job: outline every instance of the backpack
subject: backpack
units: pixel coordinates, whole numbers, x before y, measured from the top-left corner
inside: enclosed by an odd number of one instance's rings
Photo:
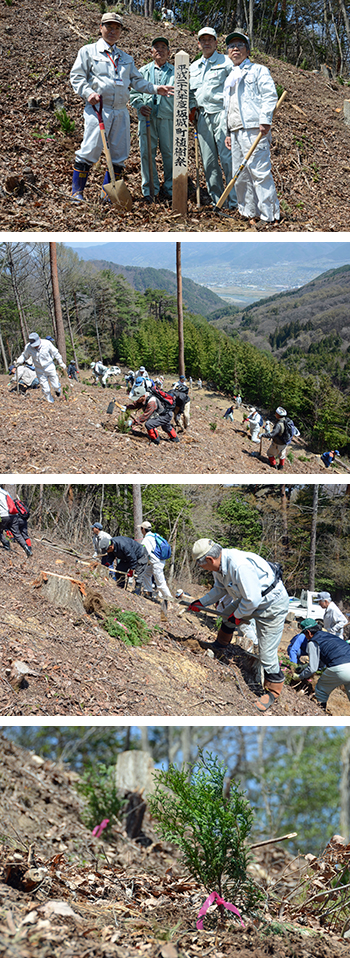
[[[14,501],[14,504],[16,508],[17,513],[23,518],[21,519],[28,519],[30,515],[30,512],[28,508],[17,497]]]
[[[154,553],[157,557],[163,561],[170,558],[171,554],[171,548],[169,544],[166,539],[156,533],[152,533],[154,536],[156,544],[155,546]]]
[[[151,385],[147,390],[151,395],[155,396],[165,409],[170,410],[168,409],[174,410],[176,403],[176,398],[174,392],[166,392],[155,385]]]
[[[263,425],[263,419],[262,415],[260,415],[259,424],[260,427],[264,426]]]
[[[179,413],[183,413],[186,404],[189,400],[188,393],[189,391],[187,385],[183,385],[175,388],[172,392],[175,396],[177,409],[178,409]]]
[[[284,445],[290,444],[294,436],[298,431],[295,426],[293,420],[288,417],[285,417],[284,422],[284,430],[281,435],[281,439]]]

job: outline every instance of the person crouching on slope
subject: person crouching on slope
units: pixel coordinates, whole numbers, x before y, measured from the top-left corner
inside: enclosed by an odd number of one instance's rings
[[[175,442],[180,442],[171,421],[173,413],[171,408],[166,408],[157,397],[146,391],[145,386],[141,385],[134,388],[134,402],[126,406],[127,410],[135,409],[143,411],[133,423],[131,427],[132,434],[136,432],[139,425],[145,425],[148,433],[148,438],[154,443],[158,445],[160,441],[157,427],[161,427],[167,434],[170,441]]]

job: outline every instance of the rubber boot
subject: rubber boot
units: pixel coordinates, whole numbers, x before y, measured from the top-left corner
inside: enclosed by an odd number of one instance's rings
[[[284,682],[284,677],[280,680],[278,680],[278,676],[276,676],[276,681],[274,681],[274,677],[270,678],[265,674],[264,686],[265,694],[258,699],[257,707],[260,712],[266,712],[271,706],[275,704],[281,694]]]
[[[134,590],[134,594],[140,596],[141,594],[141,584],[137,585],[136,585]]]
[[[170,440],[170,441],[174,442],[178,442],[180,441],[178,437],[174,428],[172,426],[168,433],[167,433]]]
[[[157,430],[154,428],[150,428],[148,431],[148,436],[151,441],[159,446],[160,440]]]
[[[216,638],[214,642],[211,646],[212,651],[223,651],[230,645],[233,632],[234,631],[224,624],[222,624],[219,630]]]
[[[280,459],[278,467],[278,471],[283,470],[284,466],[285,459]]]
[[[87,164],[81,163],[76,163],[75,167],[73,171],[72,190],[72,202],[82,202],[84,198],[83,195],[84,188],[85,188],[90,168]]]
[[[269,457],[269,464],[274,467],[278,466],[277,465],[276,459],[273,457]]]
[[[32,556],[32,549],[26,545],[24,548],[24,550],[27,556],[28,557]]]
[[[105,184],[109,184],[111,182],[111,178],[108,169],[105,174],[105,175],[101,192],[101,198],[103,202],[111,203],[110,197],[109,197],[107,192],[103,188]],[[118,165],[113,165],[114,172],[116,181],[122,179],[123,167]]]
[[[1,543],[4,549],[8,551],[10,551],[10,542],[5,540],[1,539]]]

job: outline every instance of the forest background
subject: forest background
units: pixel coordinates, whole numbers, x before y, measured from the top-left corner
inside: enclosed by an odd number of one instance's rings
[[[349,841],[350,788],[349,773],[350,738],[348,729],[330,726],[282,728],[246,726],[183,726],[148,726],[93,727],[65,726],[33,727],[11,727],[3,729],[3,734],[18,744],[54,761],[61,761],[81,774],[98,762],[110,767],[117,762],[118,752],[141,748],[152,756],[156,767],[168,767],[169,762],[182,766],[196,761],[199,748],[215,753],[227,766],[227,780],[240,781],[255,813],[253,836],[256,841],[288,832],[298,831],[298,836],[288,843],[292,854],[311,852],[318,855],[335,832],[340,832]]]
[[[142,518],[151,521],[153,528],[171,543],[172,555],[166,566],[168,582],[196,583],[196,588],[210,587],[211,577],[201,573],[200,586],[192,561],[192,544],[197,538],[209,536],[224,546],[257,552],[269,560],[282,563],[284,581],[290,596],[305,588],[329,590],[336,601],[348,602],[350,598],[350,487],[344,484],[310,485],[209,485],[141,484]],[[91,525],[98,520],[111,535],[141,536],[134,526],[134,486],[130,484],[31,484],[17,485],[17,492],[30,508],[30,530],[32,538],[47,539],[86,557],[92,552]]]

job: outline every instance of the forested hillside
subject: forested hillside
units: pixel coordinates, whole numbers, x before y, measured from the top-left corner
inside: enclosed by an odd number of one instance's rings
[[[336,447],[346,454],[350,449],[347,423],[350,411],[350,397],[339,380],[332,381],[333,366],[325,361],[321,368],[315,365],[314,372],[299,370],[299,361],[278,361],[272,354],[272,348],[259,349],[235,328],[229,334],[217,329],[202,316],[193,314],[184,307],[184,350],[186,375],[205,381],[215,400],[215,394],[222,393],[229,397],[240,391],[246,403],[258,405],[270,419],[277,405],[283,404],[298,425],[304,441],[317,452]],[[99,358],[107,364],[119,363],[134,370],[143,364],[152,375],[178,376],[178,326],[176,297],[170,293],[149,289],[143,294],[133,289],[123,277],[108,269],[92,272],[90,264],[82,262],[69,248],[61,247],[59,251],[59,278],[67,347],[67,360],[75,358],[81,371],[81,381],[87,385],[91,382],[89,365]],[[32,327],[42,336],[50,335],[55,330],[47,243],[19,244],[4,243],[0,249],[2,264],[0,317],[3,345],[3,357],[8,366],[20,353]],[[331,279],[323,280],[323,290],[334,282],[333,299],[337,294],[337,283],[340,283],[339,299],[343,310],[343,285],[347,290],[350,270],[345,267],[331,272]],[[310,284],[310,309],[319,308],[317,280]],[[12,422],[12,394],[9,394],[10,406],[4,405],[4,421]],[[269,300],[265,305],[255,307],[264,314],[279,307]],[[303,291],[286,297],[287,303],[298,302]],[[207,416],[209,426],[215,432],[217,424]],[[247,310],[248,323],[254,311]],[[67,385],[66,400],[71,395]],[[86,368],[90,379],[84,378]]]
[[[143,268],[131,266],[123,266],[116,263],[95,259],[89,261],[92,267],[98,271],[107,270],[112,274],[123,276],[134,289],[143,293],[149,290],[161,290],[176,297],[176,274],[167,269],[155,269],[151,267]],[[222,301],[219,296],[209,289],[194,282],[184,276],[182,280],[184,305],[191,311],[207,317],[221,306]]]
[[[337,269],[328,271],[298,289],[276,295],[247,307],[238,314],[229,308],[221,308],[210,315],[211,323],[231,334],[239,334],[240,339],[256,346],[288,364],[288,368],[307,374],[327,373],[334,385],[348,392],[350,385],[350,321],[349,312],[350,290],[350,266],[344,266]]]

